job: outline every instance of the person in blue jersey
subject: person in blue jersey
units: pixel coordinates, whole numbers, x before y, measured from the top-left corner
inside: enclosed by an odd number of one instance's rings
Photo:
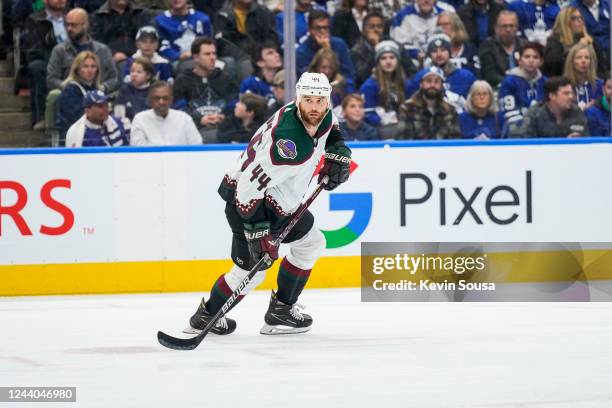
[[[154,79],[157,80],[172,81],[173,77],[173,72],[172,67],[168,60],[160,56],[157,52],[159,45],[159,35],[154,26],[144,26],[139,29],[136,35],[136,43],[137,51],[127,59],[122,76],[125,83],[130,82],[130,70],[132,62],[137,58],[146,58],[153,64],[155,72]]]
[[[175,62],[185,60],[191,58],[191,44],[197,36],[212,36],[212,28],[209,16],[202,12],[193,9],[189,7],[187,0],[170,0],[170,8],[163,13],[157,16],[155,20],[159,36],[162,40],[159,54],[171,62]]]
[[[393,41],[387,40],[379,43],[375,49],[376,65],[370,78],[364,82],[359,91],[365,101],[365,121],[372,126],[379,127],[381,138],[397,138],[401,130],[398,115],[400,105],[407,97],[407,88],[408,82],[404,77],[399,61],[400,53],[399,45]]]
[[[528,41],[537,42],[545,46],[548,38],[550,35],[560,8],[554,1],[542,0],[515,0],[509,3],[508,8],[517,13],[519,20],[519,27],[522,34]]]
[[[364,100],[361,95],[353,93],[346,96],[342,102],[342,115],[343,119],[340,122],[340,129],[344,136],[345,140],[355,140],[364,141],[379,140],[378,129],[375,127],[370,125],[364,121],[365,112],[364,111]]]
[[[109,114],[108,97],[100,90],[88,91],[83,99],[82,106],[84,113],[68,130],[66,138],[66,147],[110,147],[125,146],[129,145],[129,122],[121,119]]]
[[[346,42],[349,48],[353,47],[361,36],[364,20],[368,12],[368,0],[343,0],[340,9],[335,12],[331,20],[331,35],[341,38]]]
[[[610,4],[609,0],[573,0],[571,5],[577,8],[581,13],[584,19],[584,22],[590,35],[592,35],[601,48],[603,52],[607,54],[610,53]]]
[[[450,62],[457,68],[462,68],[470,70],[476,77],[480,77],[480,63],[477,48],[471,43],[464,25],[457,13],[446,11],[440,14],[437,21],[438,27],[451,39],[451,51]]]
[[[439,33],[431,37],[427,50],[427,55],[431,61],[431,66],[435,66],[441,69],[445,73],[444,90],[444,99],[454,107],[457,112],[462,112],[464,107],[465,101],[471,86],[476,79],[475,75],[469,70],[455,67],[450,61],[450,56],[451,50],[450,39],[444,33]],[[428,72],[427,67],[417,73],[409,82],[407,97],[411,97],[418,91],[423,75]]]
[[[411,57],[421,63],[426,56],[425,52],[429,41],[429,37],[435,33],[438,15],[445,10],[455,11],[453,7],[448,4],[434,0],[415,0],[414,5],[407,6],[401,10],[393,17],[392,21],[390,34],[392,39],[401,45],[410,52]]]
[[[529,108],[544,99],[544,83],[546,79],[539,69],[542,63],[543,52],[543,48],[539,43],[531,42],[527,42],[522,47],[519,53],[518,67],[510,70],[500,85],[498,97],[499,101],[501,131],[502,137],[506,137],[513,132],[512,128],[520,127],[524,115]]]
[[[499,12],[505,9],[505,5],[500,3],[495,0],[470,0],[458,9],[457,13],[463,22],[471,42],[477,49],[487,38],[495,36],[495,26]]]
[[[305,40],[308,34],[308,16],[310,12],[316,9],[321,10],[315,2],[314,6],[312,0],[295,0],[295,42],[296,46]],[[284,12],[282,11],[275,15],[276,32],[282,45],[284,41]]]
[[[325,12],[317,10],[313,10],[308,17],[309,34],[307,39],[299,45],[296,51],[296,65],[298,76],[307,70],[316,52],[321,48],[331,48],[336,54],[340,63],[340,73],[346,77],[354,81],[355,77],[355,68],[350,55],[350,51],[345,42],[341,38],[335,37],[330,35],[330,20],[329,15]]]
[[[486,81],[478,80],[473,83],[467,98],[464,112],[459,115],[459,121],[463,139],[492,139],[499,138],[499,131],[494,92],[491,86]]]
[[[240,83],[239,94],[252,93],[264,97],[268,106],[273,106],[276,102],[272,88],[274,76],[282,69],[282,60],[276,43],[272,42],[266,42],[255,46],[252,57],[253,64],[256,68],[255,74],[246,78]]]
[[[611,122],[610,101],[612,98],[612,78],[607,78],[604,88],[603,95],[595,101],[595,103],[584,111],[585,115],[587,119],[591,137],[592,136],[603,136],[608,137],[612,136]]]
[[[354,82],[349,78],[345,78],[339,71],[340,64],[339,66],[338,58],[332,50],[328,48],[322,48],[315,54],[308,71],[315,73],[322,73],[327,77],[332,87],[331,99],[333,108],[340,106],[345,96],[355,91]]]
[[[573,86],[577,104],[580,109],[584,110],[591,106],[595,101],[601,97],[603,90],[603,80],[599,79],[596,75],[597,57],[592,46],[581,43],[579,43],[571,48],[566,59],[564,69],[564,76],[571,81]]]

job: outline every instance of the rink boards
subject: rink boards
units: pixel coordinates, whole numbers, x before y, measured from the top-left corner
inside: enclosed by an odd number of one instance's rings
[[[226,169],[239,156],[242,145],[158,148],[0,150],[0,295],[198,291],[208,290],[219,274],[229,269],[230,235],[223,212],[224,203],[215,192]],[[610,242],[612,227],[612,187],[607,179],[612,170],[610,138],[572,140],[508,141],[408,142],[353,144],[353,158],[357,166],[349,182],[335,191],[322,194],[312,207],[319,228],[324,231],[328,247],[312,274],[308,287],[356,287],[360,285],[360,242]],[[582,251],[585,257],[600,258],[607,252],[600,246]],[[275,271],[270,271],[262,288],[274,287]],[[594,279],[611,280],[607,273],[599,273]],[[530,281],[530,275],[519,275],[518,282]],[[555,256],[550,250],[542,256]]]

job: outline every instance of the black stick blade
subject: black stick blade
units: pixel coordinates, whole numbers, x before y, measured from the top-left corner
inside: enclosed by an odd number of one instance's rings
[[[204,336],[198,335],[194,337],[185,339],[173,337],[162,332],[158,331],[157,337],[160,344],[168,348],[176,350],[193,350],[199,345],[202,340]]]

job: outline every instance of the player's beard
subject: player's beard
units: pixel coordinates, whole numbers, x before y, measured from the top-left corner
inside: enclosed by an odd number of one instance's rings
[[[314,110],[311,110],[308,112],[301,107],[299,107],[301,120],[302,119],[307,125],[311,126],[315,126],[319,124],[323,118],[326,112],[326,111],[322,112],[318,112]],[[316,113],[316,116],[313,114]]]

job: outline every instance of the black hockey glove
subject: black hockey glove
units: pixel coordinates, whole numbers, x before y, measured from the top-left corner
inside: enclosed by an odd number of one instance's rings
[[[259,270],[265,270],[271,267],[275,260],[278,259],[278,246],[274,244],[274,239],[270,229],[270,222],[260,222],[254,224],[244,223],[244,233],[248,244],[251,261],[251,266],[253,266],[267,253],[270,258],[270,262],[264,262]]]
[[[325,155],[324,165],[320,170],[318,180],[320,184],[324,176],[328,176],[330,178],[324,188],[330,191],[334,189],[344,182],[348,180],[350,172],[351,150],[341,142],[337,142],[337,143],[327,148]]]

